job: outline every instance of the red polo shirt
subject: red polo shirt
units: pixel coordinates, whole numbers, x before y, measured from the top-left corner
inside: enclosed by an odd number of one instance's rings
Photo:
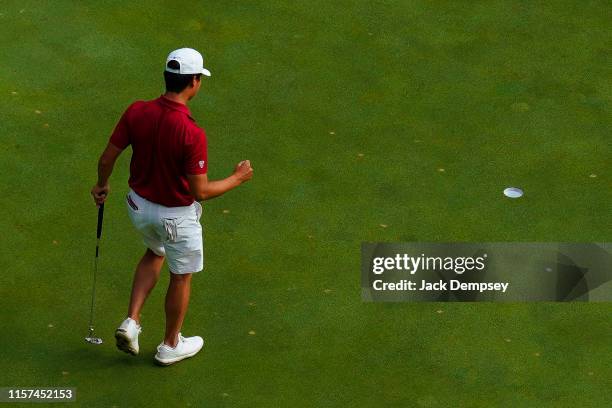
[[[207,142],[204,130],[197,126],[187,106],[161,96],[155,100],[134,102],[123,114],[110,139],[110,143],[123,150],[130,144],[133,150],[130,167],[129,185],[136,193],[150,201],[167,207],[188,206],[194,202],[194,198],[191,194],[186,174],[203,174],[207,172]]]

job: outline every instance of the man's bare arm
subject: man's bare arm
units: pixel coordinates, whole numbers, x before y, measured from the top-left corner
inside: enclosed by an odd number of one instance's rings
[[[187,175],[188,180],[191,192],[195,199],[198,201],[208,200],[221,195],[228,191],[237,187],[241,184],[251,179],[253,174],[253,170],[248,160],[245,160],[237,165],[233,174],[225,179],[210,181],[209,182],[207,174],[195,175]]]
[[[94,199],[95,203],[99,205],[105,201],[110,190],[108,183],[108,180],[112,173],[115,162],[123,150],[109,142],[99,159],[98,164],[98,181],[92,189],[91,193]]]

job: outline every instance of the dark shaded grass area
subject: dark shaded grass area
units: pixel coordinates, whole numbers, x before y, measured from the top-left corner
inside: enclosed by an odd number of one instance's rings
[[[611,241],[610,139],[610,4],[602,1],[560,1],[542,4],[520,1],[308,2],[241,2],[203,3],[147,2],[147,6],[119,2],[11,1],[0,4],[0,35],[3,70],[0,76],[0,182],[2,243],[0,247],[2,324],[0,386],[77,386],[78,405],[99,406],[412,406],[609,406],[612,392],[610,304],[365,304],[360,301],[359,250],[361,241]],[[184,45],[202,50],[213,74],[190,109],[209,135],[210,178],[225,177],[239,160],[250,158],[256,171],[253,182],[205,205],[206,271],[196,277],[184,334],[202,334],[208,343],[200,356],[164,370],[152,365],[152,355],[162,336],[165,275],[144,309],[140,356],[133,359],[114,350],[112,334],[125,312],[133,268],[144,249],[130,224],[124,207],[129,153],[120,159],[113,176],[101,252],[96,331],[107,341],[102,347],[85,346],[94,247],[95,211],[87,192],[95,180],[95,162],[121,112],[135,99],[152,99],[162,92],[162,67],[167,51]],[[514,202],[500,194],[509,184],[523,188],[526,196]]]

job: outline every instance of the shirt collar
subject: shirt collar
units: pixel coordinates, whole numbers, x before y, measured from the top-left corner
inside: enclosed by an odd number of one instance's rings
[[[164,106],[177,111],[185,113],[190,119],[194,120],[192,116],[191,115],[189,108],[185,105],[175,101],[173,101],[163,95],[161,95],[158,99],[159,103],[163,105]]]

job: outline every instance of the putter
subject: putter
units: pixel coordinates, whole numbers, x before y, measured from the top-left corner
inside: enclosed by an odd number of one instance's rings
[[[95,291],[96,287],[96,278],[98,266],[99,247],[102,229],[103,216],[104,212],[104,202],[98,207],[97,230],[97,236],[95,258],[94,265],[93,280],[93,284],[91,304],[89,326],[89,332],[87,337],[85,337],[85,341],[91,344],[99,345],[103,343],[103,340],[99,337],[94,336],[94,328],[93,324],[94,320]]]

